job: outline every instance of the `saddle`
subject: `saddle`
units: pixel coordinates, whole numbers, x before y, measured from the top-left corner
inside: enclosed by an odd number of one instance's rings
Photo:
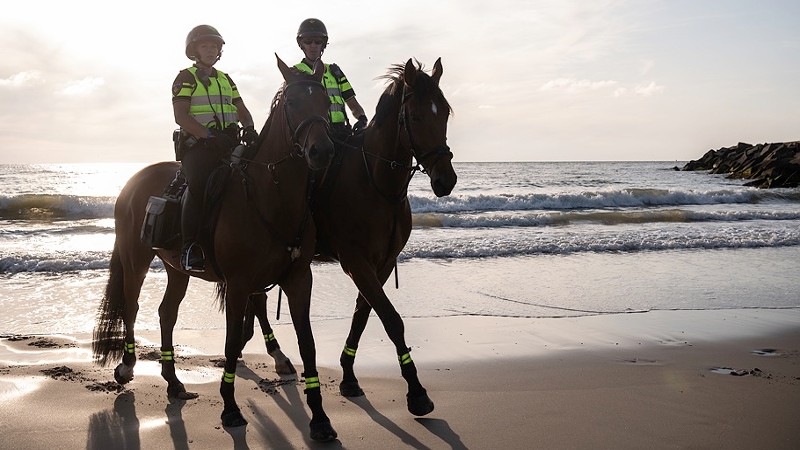
[[[161,197],[153,196],[149,198],[141,230],[140,237],[142,243],[154,249],[170,249],[179,248],[182,240],[181,233],[181,217],[183,196],[188,186],[186,178],[179,169],[175,177],[165,189]],[[212,172],[207,181],[202,217],[204,217],[203,224],[200,228],[199,239],[205,248],[209,248],[208,244],[213,236],[214,226],[220,210],[220,200],[224,193],[231,175],[230,165],[222,164]]]

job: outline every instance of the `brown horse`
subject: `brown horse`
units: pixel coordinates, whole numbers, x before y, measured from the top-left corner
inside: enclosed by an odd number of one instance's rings
[[[234,394],[235,371],[242,342],[242,323],[249,295],[277,283],[286,292],[305,372],[307,403],[311,410],[311,438],[315,440],[334,440],[337,435],[323,409],[315,358],[315,347],[309,315],[312,280],[310,264],[314,254],[315,224],[311,218],[309,198],[316,170],[327,168],[335,151],[328,135],[327,114],[329,98],[321,80],[324,72],[320,67],[312,76],[290,68],[276,56],[285,83],[274,99],[269,117],[260,135],[258,152],[245,169],[232,165],[222,198],[211,246],[213,262],[205,272],[196,275],[206,280],[218,282],[218,289],[226,315],[225,367],[219,391],[225,403],[221,418],[224,426],[242,426],[247,423],[237,406]],[[154,250],[140,241],[139,234],[149,196],[160,196],[181,165],[175,162],[165,162],[146,167],[132,177],[121,192],[115,205],[115,242],[111,261],[110,276],[94,333],[93,352],[103,366],[122,355],[122,362],[115,371],[117,381],[124,384],[132,379],[135,354],[134,324],[138,307],[138,297],[151,261],[156,255],[164,262],[168,283],[159,311],[162,340],[162,376],[168,381],[168,395],[193,399],[176,376],[172,336],[179,305],[185,294],[190,274],[180,269],[179,247]]]
[[[397,258],[407,242],[412,228],[411,212],[407,192],[411,177],[420,167],[429,177],[433,192],[439,197],[449,195],[456,184],[457,176],[451,164],[452,153],[446,143],[447,122],[452,110],[438,85],[443,71],[440,58],[435,62],[431,75],[426,74],[409,59],[406,64],[393,66],[385,77],[390,83],[377,104],[375,116],[365,131],[363,149],[349,148],[337,154],[314,201],[314,215],[317,225],[318,257],[338,259],[344,272],[352,278],[359,291],[350,331],[340,358],[343,374],[340,390],[343,396],[352,397],[364,395],[353,370],[356,351],[371,311],[375,310],[396,350],[402,374],[408,385],[407,406],[410,413],[421,416],[430,413],[435,407],[420,382],[404,336],[404,324],[382,287],[396,266]],[[256,314],[263,326],[267,321],[265,303],[260,301],[254,303],[250,314]],[[412,165],[415,158],[419,166]],[[247,324],[252,328],[252,318]]]

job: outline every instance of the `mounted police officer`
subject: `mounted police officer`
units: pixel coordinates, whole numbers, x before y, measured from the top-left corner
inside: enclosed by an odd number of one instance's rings
[[[186,271],[204,271],[204,253],[197,240],[203,218],[206,181],[212,172],[239,142],[239,122],[243,125],[242,141],[250,145],[258,138],[253,126],[253,119],[230,76],[213,67],[220,58],[225,41],[214,27],[207,25],[199,25],[192,29],[187,36],[185,44],[185,55],[195,62],[192,66],[179,72],[172,86],[172,101],[175,120],[181,129],[182,154],[176,154],[176,158],[182,162],[181,170],[188,182],[188,188],[184,195],[181,230],[183,239],[181,262]]]
[[[334,137],[343,141],[350,133],[349,124],[345,108],[345,103],[357,120],[352,129],[353,134],[361,132],[367,124],[367,118],[363,109],[356,99],[354,90],[338,65],[333,64],[324,64],[325,72],[323,81],[330,96],[331,106],[329,112],[329,117]],[[293,67],[308,73],[313,73],[313,68],[316,62],[321,61],[321,57],[328,44],[328,35],[326,27],[320,19],[310,18],[303,21],[299,26],[296,38],[297,43],[304,54],[304,59]]]

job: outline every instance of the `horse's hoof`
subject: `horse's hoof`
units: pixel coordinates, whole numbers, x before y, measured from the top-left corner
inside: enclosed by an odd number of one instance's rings
[[[188,400],[197,398],[200,395],[197,393],[187,392],[183,384],[179,384],[181,385],[168,386],[167,393],[169,399]]]
[[[127,384],[129,382],[134,378],[133,368],[121,363],[114,369],[114,378],[117,383],[121,385]]]
[[[416,416],[423,416],[428,414],[434,410],[434,404],[425,391],[421,395],[413,397],[407,395],[407,401],[408,411],[412,414]]]
[[[288,358],[281,363],[276,362],[275,369],[276,373],[282,375],[288,375],[297,374],[296,370]]]
[[[326,442],[331,441],[337,438],[338,436],[337,432],[333,428],[329,420],[318,423],[310,423],[310,436],[312,440],[320,442]]]
[[[247,425],[248,422],[245,419],[238,408],[228,411],[223,411],[221,417],[222,423],[224,427],[239,427]]]
[[[340,383],[340,392],[342,396],[347,397],[357,397],[364,396],[364,391],[360,387],[357,381],[350,381],[346,382],[344,381]]]

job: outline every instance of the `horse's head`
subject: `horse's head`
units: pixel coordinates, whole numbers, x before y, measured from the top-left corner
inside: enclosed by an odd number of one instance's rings
[[[313,74],[309,74],[288,66],[276,55],[278,66],[283,76],[285,83],[279,100],[283,106],[283,111],[292,136],[292,142],[300,154],[305,158],[310,169],[314,170],[326,168],[330,163],[334,154],[334,146],[328,135],[328,110],[330,106],[330,100],[325,87],[321,82],[325,70],[323,64],[317,64]]]
[[[453,155],[447,143],[447,122],[452,110],[438,85],[443,71],[440,57],[435,63],[431,75],[426,74],[409,59],[405,65],[403,73],[403,96],[400,111],[401,136],[405,135],[405,139],[417,161],[428,175],[431,181],[431,186],[436,196],[440,197],[449,195],[457,182],[457,176],[452,165]]]

